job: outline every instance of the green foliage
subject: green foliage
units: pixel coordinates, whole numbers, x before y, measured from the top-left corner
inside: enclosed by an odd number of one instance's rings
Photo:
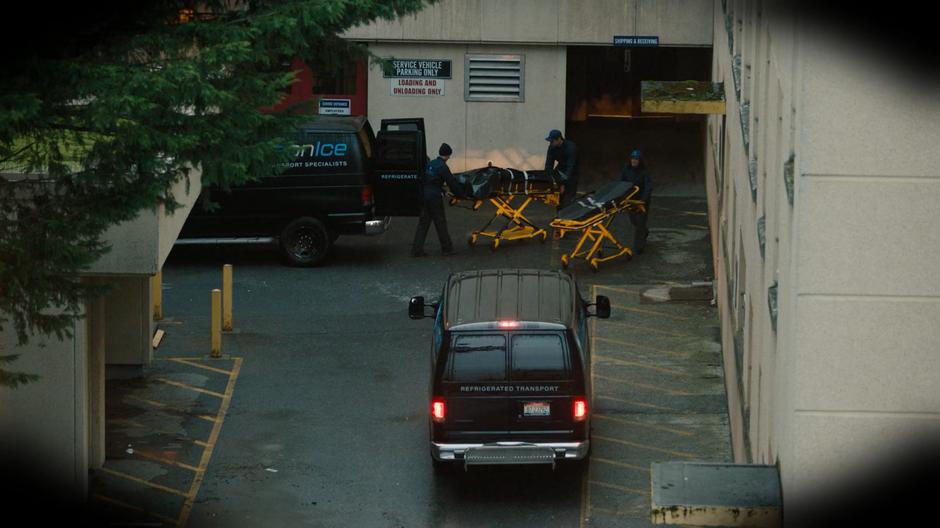
[[[292,108],[276,113],[262,111],[278,103],[295,76],[283,65],[298,56],[320,72],[327,72],[364,50],[336,36],[347,28],[379,18],[389,19],[417,11],[434,0],[282,0],[210,1],[148,0],[117,8],[85,2],[73,9],[84,17],[58,25],[33,41],[22,42],[0,62],[0,232],[0,332],[12,325],[22,346],[32,334],[67,336],[73,319],[81,314],[84,301],[101,292],[78,275],[109,249],[99,236],[109,227],[163,203],[172,208],[178,205],[169,189],[193,167],[201,167],[203,185],[235,186],[269,172],[285,153],[277,149],[308,109]],[[181,22],[181,8],[200,6]]]

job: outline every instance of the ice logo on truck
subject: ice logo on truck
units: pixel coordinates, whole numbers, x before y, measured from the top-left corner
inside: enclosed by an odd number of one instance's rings
[[[288,168],[336,167],[347,167],[349,162],[345,159],[336,159],[346,157],[349,151],[348,143],[331,143],[318,141],[313,144],[306,144],[300,145],[296,144],[291,146],[294,150],[294,155],[298,160],[286,163]]]

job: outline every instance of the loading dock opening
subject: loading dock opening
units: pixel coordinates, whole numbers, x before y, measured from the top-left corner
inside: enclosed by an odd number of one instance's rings
[[[705,116],[664,113],[644,113],[641,109],[641,81],[710,81],[712,54],[711,47],[655,47],[569,46],[567,51],[565,132],[579,147],[581,178],[580,191],[590,190],[607,181],[618,178],[628,153],[636,147],[642,151],[654,176],[656,193],[704,194]]]

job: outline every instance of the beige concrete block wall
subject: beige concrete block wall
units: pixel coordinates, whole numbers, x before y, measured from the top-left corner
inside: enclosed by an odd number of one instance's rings
[[[58,492],[68,492],[76,498],[83,498],[87,494],[89,461],[88,442],[88,376],[85,321],[79,319],[73,327],[73,337],[62,341],[52,338],[33,337],[27,346],[17,347],[15,332],[8,331],[0,333],[0,354],[21,354],[20,359],[6,367],[12,370],[41,375],[41,380],[14,389],[0,388],[0,453],[16,455],[13,461],[19,464],[29,475],[4,475],[10,484],[18,478],[30,478],[47,485]]]
[[[935,213],[940,194],[940,98],[925,90],[889,56],[767,9],[759,22],[746,2],[727,2],[746,23],[736,35],[735,49],[752,68],[741,98],[751,102],[751,154],[758,154],[758,200],[751,200],[747,168],[721,2],[716,2],[714,72],[725,85],[728,101],[725,183],[718,186],[715,163],[721,140],[719,118],[710,118],[709,197],[711,222],[718,240],[715,254],[722,308],[723,343],[728,377],[735,373],[732,338],[739,299],[728,298],[724,284],[740,283],[753,313],[745,328],[748,352],[743,399],[738,399],[736,383],[728,383],[736,459],[780,464],[785,497],[794,500],[866,463],[889,456],[908,439],[940,428],[940,333],[936,324],[940,311],[940,277],[935,271],[940,251],[940,216]],[[766,317],[766,288],[776,280],[779,285],[777,333],[773,332]],[[738,408],[750,410],[750,451],[746,457],[737,452],[743,432]],[[783,163],[794,154],[794,204],[790,206],[783,183]],[[766,219],[766,249],[762,259],[752,226],[762,214]],[[747,274],[737,275],[740,260],[746,261]]]
[[[829,35],[808,24],[803,29],[798,50],[801,127],[798,142],[800,165],[795,263],[798,275],[795,294],[797,318],[793,360],[789,373],[795,397],[790,400],[791,427],[787,430],[791,453],[780,461],[791,468],[783,473],[785,487],[800,495],[829,480],[845,477],[858,461],[889,457],[911,437],[940,429],[940,330],[936,323],[940,314],[940,277],[935,271],[940,252],[940,215],[936,214],[940,186],[940,100],[879,51]]]
[[[711,16],[714,4],[709,0],[444,0],[416,14],[394,21],[379,21],[349,30],[342,36],[354,40],[382,40],[559,44],[590,44],[611,45],[615,35],[660,36],[660,45],[709,46],[712,41]]]
[[[369,118],[376,130],[382,119],[404,117],[424,117],[429,155],[434,157],[440,144],[447,141],[456,151],[448,164],[453,172],[484,166],[490,160],[497,166],[538,169],[543,168],[547,143],[544,139],[551,128],[564,129],[566,52],[564,48],[536,46],[498,45],[436,45],[432,47],[412,44],[382,44],[370,44],[371,51],[382,57],[452,60],[452,79],[444,81],[444,96],[391,96],[390,79],[383,78],[381,69],[372,66],[369,71]],[[522,54],[525,58],[525,102],[468,102],[464,100],[465,56],[469,54]]]

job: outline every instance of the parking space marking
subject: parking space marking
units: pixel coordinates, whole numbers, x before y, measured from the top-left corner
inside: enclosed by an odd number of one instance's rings
[[[148,511],[143,508],[99,494],[93,494],[92,498],[99,501],[107,503],[129,510],[139,512],[168,524],[175,525],[176,520]]]
[[[614,291],[622,293],[631,294],[639,294],[641,290],[637,289],[624,287],[617,287],[606,285],[596,285],[597,288]]]
[[[183,497],[187,496],[185,492],[172,488],[158,484],[130,475],[110,469],[102,467],[97,471],[140,484],[153,489],[167,493]]]
[[[625,322],[615,321],[609,321],[604,325],[611,326],[617,326],[626,327],[631,330],[635,330],[637,329],[670,336],[684,338],[695,338],[692,335],[684,333],[672,331],[668,331]]]
[[[606,420],[614,421],[628,425],[633,425],[645,428],[667,432],[683,436],[695,436],[695,433],[688,431],[650,424],[645,424],[641,422],[634,421],[602,414],[594,414],[594,417]]]
[[[147,399],[131,395],[126,397],[128,398],[137,401],[162,409],[193,416],[209,422],[215,422],[215,418],[209,415],[195,414],[192,413],[188,410]]]
[[[589,481],[590,484],[596,485],[607,488],[613,489],[630,493],[642,495],[649,496],[650,492],[648,491],[636,489],[598,481],[593,481]]]
[[[688,352],[683,352],[642,345],[636,343],[613,339],[597,337],[596,340],[603,342],[641,349],[642,350],[648,350],[661,353],[679,358],[688,358]]]
[[[211,367],[186,358],[166,358],[170,361],[211,371],[214,372],[226,375],[227,376],[231,374],[231,372],[227,370],[221,369],[215,367]]]
[[[177,527],[182,528],[187,522],[210,460],[219,436],[224,419],[229,407],[237,378],[240,372],[242,358],[233,358],[234,362],[229,378],[215,422],[205,449],[199,463],[199,469],[194,478],[181,510],[177,523]]]
[[[635,312],[650,315],[654,315],[671,319],[685,321],[690,319],[684,316],[673,315],[661,312],[650,310],[629,307],[621,305],[613,305],[612,303],[612,308],[620,309],[631,312]]]
[[[175,466],[195,472],[199,472],[199,469],[193,466],[157,455],[140,448],[134,449],[134,454],[146,459],[161,463],[167,465]]]
[[[636,402],[614,397],[606,396],[598,396],[597,399],[609,400],[630,405],[644,407],[659,410],[670,411],[678,413],[687,412],[682,410],[669,407],[645,403]]]
[[[613,510],[605,508],[598,507],[594,506],[593,510],[603,514],[611,516],[631,518],[638,519],[646,519],[646,517],[640,516],[631,515]]]
[[[650,472],[649,468],[646,468],[626,463],[598,457],[592,455],[591,460],[592,463],[596,462],[604,464],[617,466],[638,471],[644,472],[648,474]]]
[[[659,392],[676,396],[696,396],[696,394],[650,385],[640,383],[630,380],[619,378],[615,378],[607,376],[595,375],[594,378],[621,384],[629,384],[632,386],[656,392]]]
[[[696,455],[689,453],[656,447],[635,443],[620,439],[604,436],[594,435],[593,440],[600,440],[603,442],[608,442],[620,444],[643,449],[655,451],[690,459],[695,458]]]
[[[157,381],[173,386],[196,392],[213,396],[221,399],[226,397],[225,395],[220,393],[204,389],[183,383],[178,382],[170,380],[163,378],[156,378],[156,382]]]
[[[681,377],[692,377],[691,375],[672,367],[664,367],[642,362],[626,360],[607,356],[597,355],[597,359],[621,365],[634,366],[641,368],[659,371],[668,374]]]

